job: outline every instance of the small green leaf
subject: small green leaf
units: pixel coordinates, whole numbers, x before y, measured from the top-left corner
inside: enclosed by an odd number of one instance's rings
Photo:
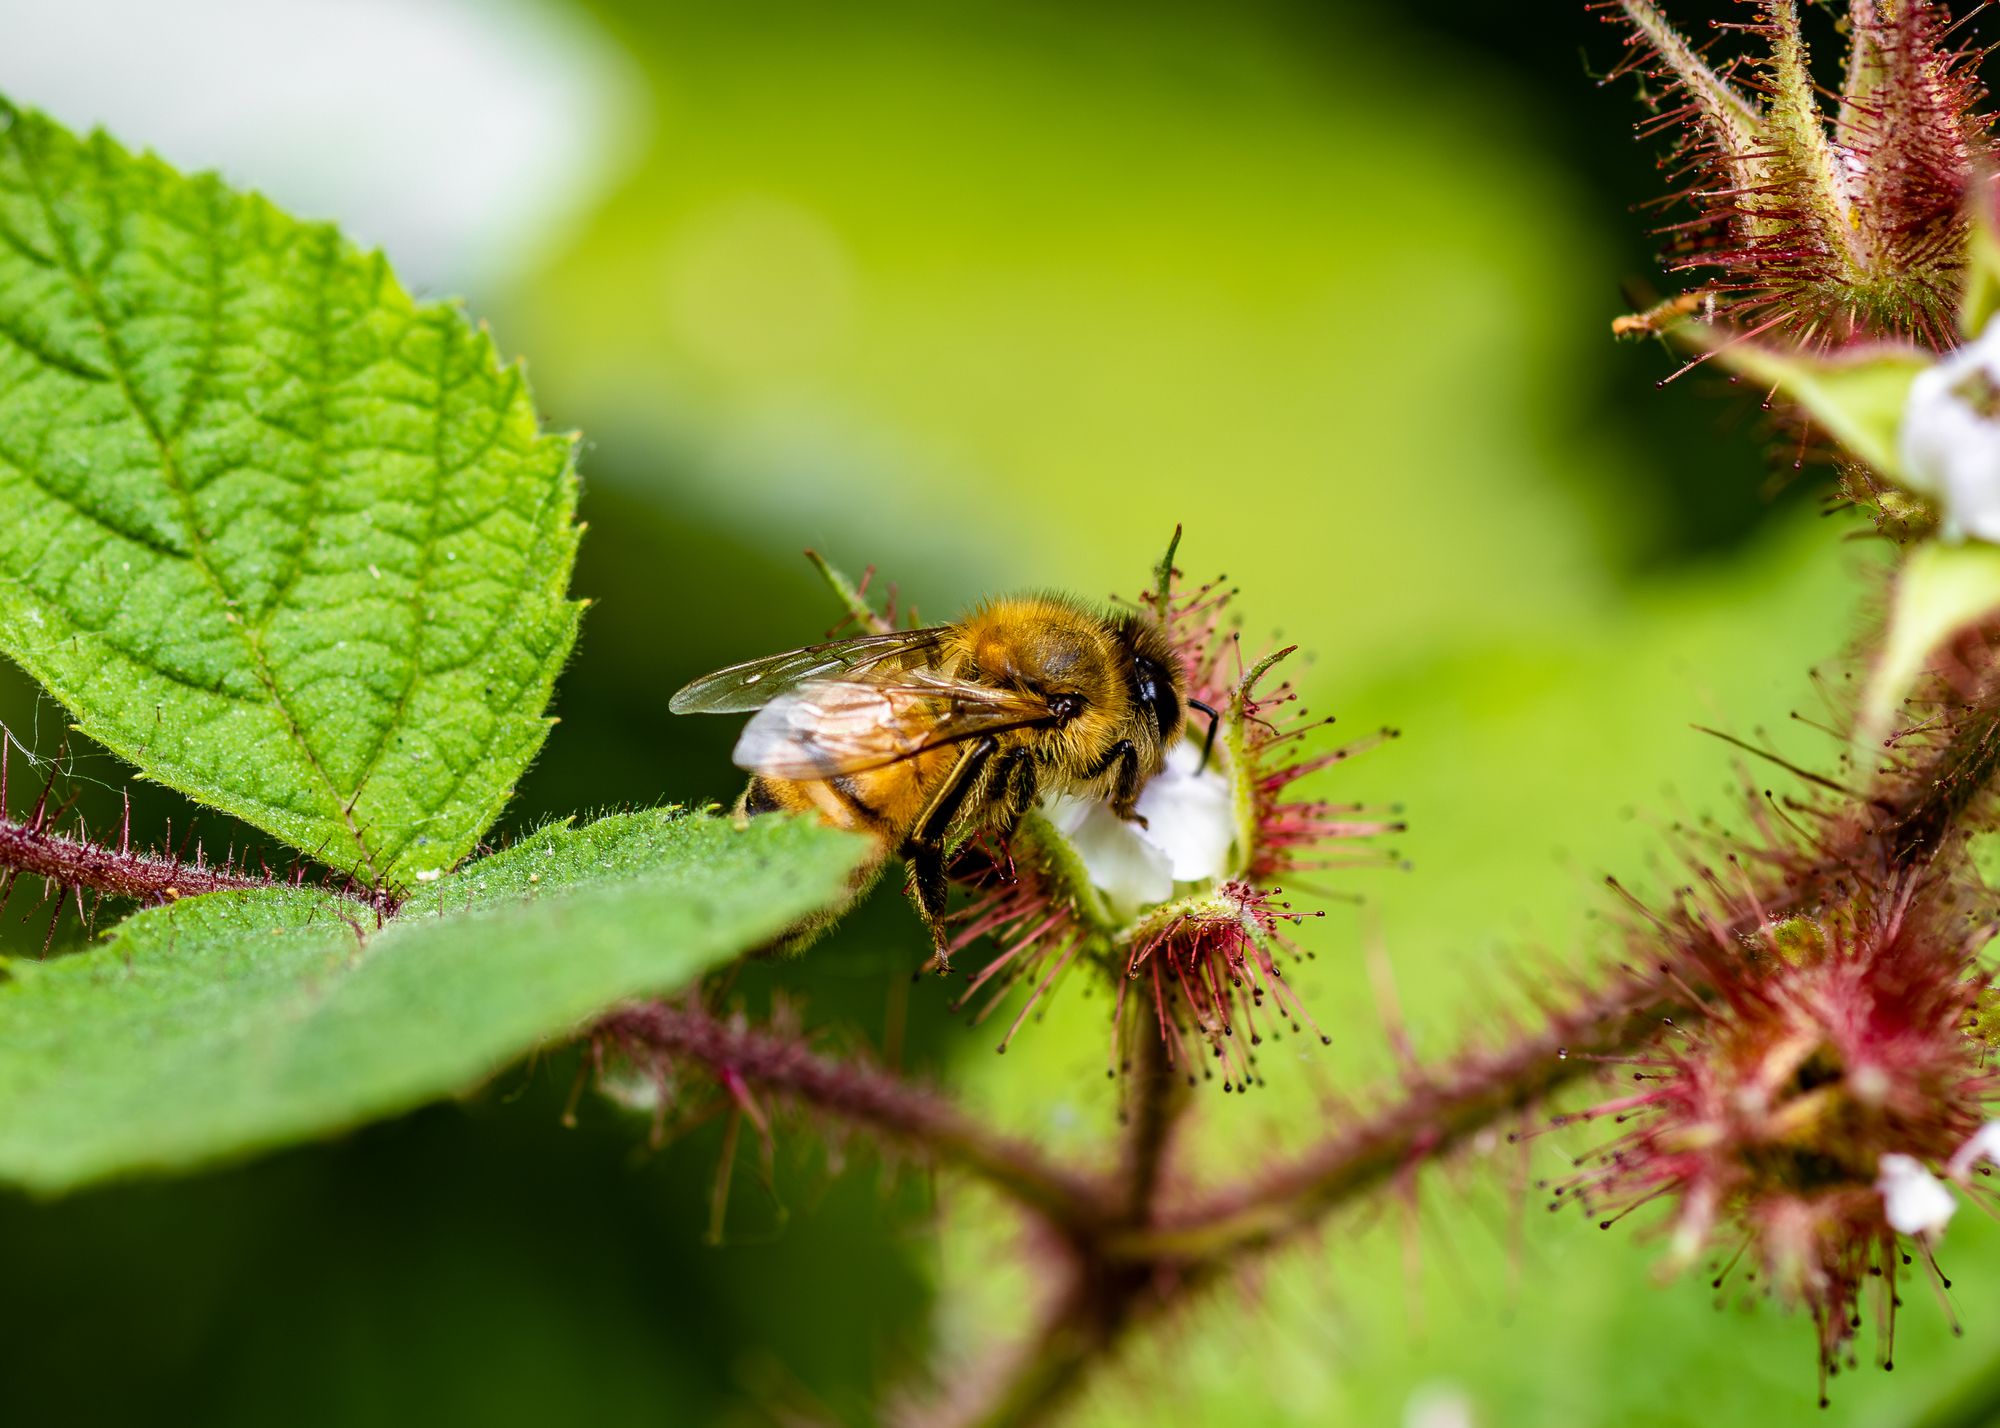
[[[324,892],[288,888],[212,894],[134,915],[101,946],[48,964],[12,961],[0,986],[0,1178],[50,1193],[117,1176],[184,1169],[339,1130],[469,1088],[540,1045],[567,1037],[621,1000],[676,989],[842,896],[864,845],[807,821],[765,817],[738,831],[724,819],[653,810],[550,831],[426,887],[382,930],[358,905]]]
[[[2000,307],[2000,212],[1996,212],[1996,199],[2000,199],[1991,182],[1979,184],[1975,194],[1958,316],[1960,335],[1969,340],[1982,335]]]
[[[1902,484],[1905,479],[1897,439],[1911,383],[1935,358],[1913,347],[1884,344],[1828,357],[1777,351],[1693,321],[1675,327],[1673,335],[1713,354],[1716,362],[1797,404],[1853,456],[1884,477]]]
[[[1939,645],[1956,633],[2000,611],[2000,547],[1980,542],[1957,544],[1929,541],[1911,550],[1898,573],[1887,633],[1871,671],[1855,736],[1855,747],[1870,761],[1892,729],[1905,697]]]
[[[452,306],[415,304],[378,255],[358,253],[330,227],[299,222],[211,177],[187,178],[100,135],[83,140],[0,99],[0,502],[0,645],[71,710],[81,728],[155,778],[376,883],[449,866],[473,847],[544,738],[551,685],[573,643],[579,607],[564,597],[576,545],[570,442],[541,432],[520,371],[499,365],[491,340]]]

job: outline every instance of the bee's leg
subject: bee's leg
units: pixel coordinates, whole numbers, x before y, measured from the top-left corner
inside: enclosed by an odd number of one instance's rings
[[[967,796],[999,746],[995,738],[988,734],[971,743],[926,806],[899,851],[911,865],[919,909],[930,930],[941,969],[946,963],[947,941],[942,922],[948,893],[944,856],[945,838]]]
[[[732,818],[738,829],[746,826],[750,818],[782,810],[785,806],[775,794],[770,784],[763,777],[753,777],[732,809]]]
[[[1139,753],[1131,740],[1120,740],[1108,750],[1096,766],[1089,771],[1089,778],[1098,778],[1116,766],[1117,771],[1110,801],[1118,817],[1145,826],[1147,821],[1136,813],[1136,800],[1139,790]]]
[[[996,819],[991,827],[1002,843],[1011,841],[1023,816],[1035,804],[1039,790],[1039,774],[1031,751],[1025,747],[1017,747],[998,764],[992,777],[990,800],[996,811]]]

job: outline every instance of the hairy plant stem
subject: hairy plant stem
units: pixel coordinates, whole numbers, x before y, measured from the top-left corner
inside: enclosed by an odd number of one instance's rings
[[[1116,1258],[1186,1262],[1218,1260],[1263,1247],[1307,1227],[1343,1203],[1390,1180],[1415,1164],[1446,1154],[1494,1124],[1538,1104],[1566,1082],[1597,1070],[1593,1057],[1628,1051],[1657,1034],[1663,1017],[1688,1018],[1692,1009],[1684,995],[1661,996],[1658,987],[1634,979],[1551,1019],[1536,1031],[1492,1052],[1467,1052],[1444,1068],[1408,1085],[1399,1097],[1285,1165],[1246,1184],[1225,1189],[1159,1223],[1114,1236],[1105,1251]]]
[[[1110,1353],[1126,1333],[1172,1296],[1160,1291],[1160,1266],[1119,1260],[1105,1252],[1124,1235],[1143,1233],[1152,1225],[1175,1127],[1189,1104],[1188,1088],[1169,1058],[1167,1044],[1146,1025],[1137,1023],[1136,1044],[1127,1072],[1130,1103],[1126,1110],[1114,1216],[1087,1236],[1069,1240],[1064,1287],[1029,1340],[1015,1351],[1010,1365],[987,1400],[959,1422],[969,1428],[1016,1428],[1049,1420],[1082,1385],[1092,1364]]]
[[[698,1008],[656,1002],[616,1012],[598,1023],[599,1032],[628,1047],[692,1060],[718,1076],[733,1076],[749,1087],[781,1095],[894,1140],[973,1173],[1070,1234],[1086,1238],[1098,1232],[1108,1213],[1102,1189],[1094,1180],[1054,1164],[1028,1143],[996,1134],[940,1096],[876,1067],[822,1056],[795,1039],[734,1025]]]
[[[1189,1088],[1169,1057],[1167,1043],[1143,1022],[1137,1022],[1131,1034],[1137,1042],[1129,1072],[1131,1101],[1122,1148],[1123,1218],[1131,1226],[1145,1226],[1153,1220],[1162,1174],[1177,1123],[1189,1105]]]
[[[15,877],[41,877],[67,891],[85,891],[153,906],[190,896],[220,891],[260,889],[283,884],[286,880],[152,853],[134,851],[123,844],[114,848],[51,831],[39,810],[27,823],[0,817],[0,886],[10,887]],[[364,888],[342,888],[337,891],[384,917],[393,915],[399,903],[391,893]]]

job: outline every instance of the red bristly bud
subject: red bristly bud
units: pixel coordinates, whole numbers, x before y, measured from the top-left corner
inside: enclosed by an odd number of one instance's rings
[[[1864,884],[1810,914],[1765,920],[1751,901],[1688,916],[1708,933],[1679,939],[1662,973],[1684,982],[1703,1015],[1686,1026],[1664,1025],[1653,1047],[1628,1061],[1636,1086],[1579,1119],[1610,1119],[1625,1129],[1586,1159],[1584,1171],[1556,1188],[1557,1203],[1574,1198],[1606,1227],[1653,1199],[1672,1200],[1673,1267],[1714,1251],[1728,1259],[1716,1287],[1744,1256],[1776,1294],[1809,1308],[1817,1327],[1823,1378],[1848,1363],[1864,1300],[1873,1297],[1881,1324],[1878,1362],[1889,1368],[1898,1280],[1914,1255],[1943,1296],[1945,1283],[1932,1252],[1951,1200],[1929,1172],[1946,1167],[1980,1127],[1997,1083],[1976,1015],[1989,979],[1976,962],[1987,929],[1970,927],[1948,884],[1927,875],[1904,872],[1877,888]]]
[[[1672,271],[1706,274],[1698,304],[1743,333],[1817,350],[1880,338],[1904,338],[1948,348],[1968,244],[1966,197],[1994,151],[1973,52],[1949,39],[1955,28],[1943,7],[1925,0],[1851,0],[1845,26],[1849,50],[1837,107],[1828,114],[1820,103],[1796,0],[1750,0],[1751,20],[1724,28],[1758,43],[1760,50],[1716,59],[1675,30],[1653,0],[1623,0],[1603,7],[1629,27],[1628,55],[1614,71],[1664,81],[1665,89],[1647,97],[1654,114],[1641,133],[1678,129],[1680,139],[1667,168],[1694,217],[1665,228]],[[1653,316],[1621,323],[1623,331],[1655,331]],[[1677,318],[1689,309],[1677,299],[1666,312]]]

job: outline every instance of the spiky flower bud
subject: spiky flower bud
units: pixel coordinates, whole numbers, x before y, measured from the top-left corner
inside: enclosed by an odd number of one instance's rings
[[[1700,1018],[1664,1028],[1655,1045],[1632,1062],[1637,1087],[1586,1114],[1624,1127],[1557,1196],[1577,1198],[1605,1226],[1656,1198],[1673,1201],[1670,1267],[1716,1252],[1732,1267],[1745,1256],[1771,1291],[1810,1310],[1817,1326],[1823,1374],[1853,1362],[1852,1343],[1871,1284],[1882,1323],[1881,1364],[1888,1367],[1898,1281],[1914,1260],[1942,1287],[1933,1252],[1957,1200],[1936,1174],[1975,1140],[1997,1084],[1975,1016],[1989,979],[1976,962],[1985,931],[1971,931],[1944,884],[1904,873],[1882,888],[1861,887],[1809,914],[1766,920],[1748,905],[1705,919],[1713,933],[1671,975],[1702,989]]]
[[[1939,349],[1950,344],[1967,248],[1966,198],[1993,151],[1972,54],[1955,39],[1949,13],[1929,0],[1850,0],[1844,24],[1847,46],[1843,85],[1831,112],[1821,103],[1797,0],[1754,0],[1748,22],[1724,27],[1751,42],[1742,52],[1719,56],[1676,31],[1654,0],[1622,0],[1606,9],[1628,26],[1629,53],[1617,72],[1637,72],[1666,86],[1649,97],[1655,116],[1645,131],[1678,130],[1680,141],[1669,164],[1680,200],[1695,216],[1667,227],[1669,268],[1700,277],[1703,300],[1736,330],[1812,351],[1881,338],[1904,338]],[[1626,330],[1653,330],[1643,318]]]

